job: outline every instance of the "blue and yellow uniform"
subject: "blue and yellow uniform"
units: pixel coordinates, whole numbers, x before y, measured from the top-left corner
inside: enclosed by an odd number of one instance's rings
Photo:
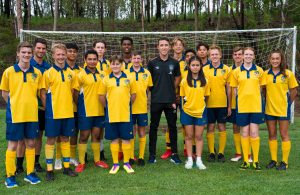
[[[72,90],[77,88],[76,73],[70,69],[70,67],[65,65],[62,69],[54,64],[51,68],[46,71],[43,76],[42,88],[43,88],[47,91],[46,98],[46,136],[50,137],[54,137],[62,135],[65,136],[72,136],[74,133],[74,118],[73,97]]]
[[[211,62],[208,58],[205,64],[203,64],[203,67],[211,64]]]
[[[109,60],[108,60],[105,58],[103,58],[101,62],[101,60],[98,61],[96,67],[98,71],[98,72],[102,72],[103,71],[106,75],[111,73],[110,64]],[[84,69],[87,65],[86,62],[85,64],[84,62]]]
[[[231,114],[228,118],[227,121],[231,123],[236,124],[236,96],[235,98],[234,93],[232,89],[231,107]],[[237,67],[234,63],[230,68],[228,79],[229,86],[233,75],[233,72]]]
[[[201,82],[198,80],[193,79],[193,87],[189,86],[186,78],[185,78],[181,81],[180,86],[180,95],[182,98],[182,111],[180,116],[181,122],[184,125],[196,125],[201,126],[206,124],[207,122],[206,109],[205,96],[209,96],[210,94],[210,89],[207,81],[205,86],[201,87]]]
[[[289,70],[285,70],[285,75],[284,75],[280,72],[275,75],[272,70],[273,69],[269,69],[264,72],[266,80],[266,107],[265,112],[266,116],[266,120],[289,120],[290,118],[290,110],[291,102],[289,96],[289,89],[292,89],[298,87],[298,84],[296,79],[293,73]]]
[[[182,60],[179,62],[181,75],[182,79],[186,78],[188,71],[188,67],[185,61],[183,60]]]
[[[21,140],[25,138],[36,138],[38,135],[38,92],[41,86],[42,75],[39,70],[30,65],[28,70],[25,72],[23,72],[17,63],[5,70],[2,76],[1,84],[0,88],[1,90],[9,92],[9,94],[6,111],[6,122],[7,124],[6,139],[14,141]]]
[[[126,63],[125,60],[122,64],[122,66],[121,70],[124,71],[129,70],[132,66],[132,62],[130,62]]]

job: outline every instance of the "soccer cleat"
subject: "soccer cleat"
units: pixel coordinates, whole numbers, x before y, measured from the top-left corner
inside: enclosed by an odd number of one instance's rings
[[[251,165],[253,166],[254,170],[259,171],[261,171],[261,168],[259,162],[255,162]]]
[[[144,159],[140,158],[139,158],[137,162],[137,165],[140,166],[145,166],[145,162]]]
[[[61,159],[56,159],[55,162],[54,169],[57,170],[61,170],[62,168],[62,163]]]
[[[275,168],[277,164],[277,162],[273,160],[271,160],[267,166],[266,164],[266,168],[269,169]]]
[[[54,172],[52,171],[47,171],[46,174],[46,180],[49,181],[53,181],[54,179]]]
[[[224,154],[220,153],[218,155],[218,162],[223,162],[224,163],[225,162],[225,158]]]
[[[15,175],[19,175],[24,172],[24,168],[22,167],[17,167],[15,174]]]
[[[187,150],[185,148],[184,150],[183,154],[184,152],[184,157],[187,157]]]
[[[156,159],[155,155],[150,155],[149,158],[148,163],[152,164],[155,163],[156,163]]]
[[[109,165],[104,161],[98,161],[94,163],[96,167],[100,167],[104,169],[108,169],[109,167]]]
[[[75,168],[75,172],[79,173],[83,172],[86,166],[85,164],[80,164]]]
[[[185,168],[188,169],[192,169],[193,165],[193,161],[191,161],[187,160],[185,164]]]
[[[243,162],[240,167],[240,170],[246,170],[250,168],[250,163],[248,162]]]
[[[179,157],[178,154],[174,153],[175,154],[172,154],[170,161],[171,162],[175,164],[179,164],[182,163],[182,162]]]
[[[135,173],[134,172],[134,171],[129,163],[124,163],[123,167],[125,171],[129,174]]]
[[[196,166],[201,170],[205,170],[206,168],[207,167],[203,164],[202,160],[198,160],[197,162],[196,160]]]
[[[215,162],[215,154],[214,153],[210,153],[209,157],[208,158],[208,162]]]
[[[77,159],[73,158],[70,158],[70,165],[75,165],[73,166],[77,167],[79,163]]]
[[[120,162],[123,158],[123,152],[119,152],[118,155],[118,159]]]
[[[235,154],[235,156],[230,159],[232,162],[237,162],[241,160],[242,159],[242,155],[240,154]]]
[[[44,172],[45,170],[41,167],[40,163],[35,163],[34,168],[36,173],[37,172]]]
[[[168,149],[165,151],[166,152],[161,155],[161,159],[169,159],[167,158],[171,157],[172,153],[171,149]]]
[[[284,163],[286,162],[281,161],[276,168],[276,170],[280,171],[281,170],[286,170],[288,168],[288,164]]]
[[[100,159],[104,161],[108,160],[105,158],[104,150],[103,149],[100,153]]]
[[[130,158],[129,160],[129,164],[132,165],[134,165],[135,161],[134,159]]]
[[[248,162],[251,163],[253,162],[252,156],[250,154],[248,157]]]
[[[5,184],[7,188],[11,188],[18,187],[18,184],[17,184],[15,176],[10,176],[12,177],[7,177],[5,181]]]
[[[113,165],[110,171],[109,170],[109,174],[115,174],[119,171],[120,165],[118,164],[113,164]]]
[[[34,185],[40,183],[41,181],[37,175],[33,172],[34,173],[31,173],[25,176],[24,181],[26,181]]]
[[[64,174],[71,177],[75,177],[79,175],[71,169],[69,168],[64,168],[63,173]]]

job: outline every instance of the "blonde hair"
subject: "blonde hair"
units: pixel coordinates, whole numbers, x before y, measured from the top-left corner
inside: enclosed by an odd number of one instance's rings
[[[59,49],[67,51],[67,49],[65,45],[61,43],[57,43],[53,45],[51,49],[52,54],[54,54],[57,49]]]
[[[218,50],[221,55],[222,55],[222,51],[221,47],[220,47],[217,45],[211,45],[209,48],[209,50]]]
[[[177,43],[175,42],[180,41],[182,44],[184,48],[186,45],[184,40],[180,37],[175,37],[172,41],[172,47]]]

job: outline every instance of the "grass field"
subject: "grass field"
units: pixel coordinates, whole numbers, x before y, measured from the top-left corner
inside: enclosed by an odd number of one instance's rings
[[[67,194],[71,193],[106,194],[207,194],[300,194],[300,137],[299,133],[300,125],[300,117],[295,118],[296,123],[290,127],[290,134],[292,142],[292,150],[290,154],[289,170],[280,172],[275,170],[266,170],[265,167],[260,173],[253,170],[242,171],[238,169],[240,163],[233,163],[228,160],[234,154],[231,126],[228,124],[227,145],[225,155],[227,159],[225,163],[208,163],[206,160],[208,154],[206,140],[205,141],[203,158],[208,170],[200,171],[195,168],[191,170],[186,170],[183,163],[180,165],[171,164],[168,160],[164,161],[159,159],[157,163],[152,165],[146,164],[146,167],[134,167],[136,173],[132,175],[127,175],[123,169],[116,175],[109,175],[107,170],[96,168],[90,162],[85,172],[84,172],[74,179],[63,175],[60,171],[55,172],[56,181],[52,182],[46,182],[44,173],[39,175],[43,182],[35,186],[23,181],[24,174],[17,177],[20,187],[12,189],[6,189],[4,184],[5,174],[4,158],[6,149],[5,132],[5,110],[0,110],[0,150],[1,161],[0,165],[1,175],[0,194],[53,194],[60,193]],[[260,156],[260,161],[264,168],[269,161],[269,155],[266,126],[262,125],[260,135],[261,139]],[[164,151],[164,134],[160,133],[158,140],[158,156]],[[179,133],[178,147],[182,159],[183,148],[182,143],[182,134]],[[111,165],[112,162],[110,156],[108,141],[105,144],[106,155]],[[42,152],[41,163],[45,168],[44,155]],[[89,159],[91,159],[91,151],[89,148]],[[279,152],[279,160],[281,160],[281,152]],[[146,160],[148,157],[148,152],[146,152]],[[161,123],[166,123],[163,119]]]

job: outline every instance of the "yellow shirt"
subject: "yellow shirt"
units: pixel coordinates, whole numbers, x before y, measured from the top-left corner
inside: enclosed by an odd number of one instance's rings
[[[111,72],[110,66],[110,62],[104,58],[103,59],[101,62],[100,59],[97,63],[96,67],[99,73],[100,72],[102,71],[106,74],[110,74]],[[84,63],[84,68],[87,66],[87,65],[88,64]]]
[[[180,61],[179,63],[180,67],[181,77],[183,79],[187,77],[188,72],[188,68],[185,61]]]
[[[71,70],[75,72],[75,76],[79,74],[83,69],[83,67],[82,69],[79,65],[78,67],[78,64],[74,64],[76,65],[72,68],[66,63],[66,65],[70,67]],[[77,112],[77,106],[75,102],[73,100],[73,108],[74,112]]]
[[[236,68],[233,72],[232,78],[230,82],[230,86],[234,88],[237,88],[237,107],[238,113],[260,113],[264,110],[262,110],[262,105],[261,86],[266,84],[266,81],[263,73],[263,69],[259,67],[254,64],[252,66],[249,70],[245,69],[243,63],[240,67]]]
[[[10,67],[5,70],[2,76],[1,84],[0,88],[1,90],[9,92],[6,115],[6,122],[10,123],[33,122],[38,122],[38,91],[40,88],[42,77],[42,73],[36,68],[31,65],[27,71],[24,73],[16,63],[15,65]]]
[[[201,82],[198,80],[194,80],[193,78],[193,87],[189,86],[186,78],[185,78],[181,81],[180,86],[180,95],[182,98],[182,105],[183,111],[189,115],[197,118],[201,118],[206,106],[205,101],[205,96],[209,96],[210,94],[210,88],[208,84],[208,80],[206,80],[207,82],[205,86],[201,88]]]
[[[96,73],[92,73],[86,66],[85,69],[77,75],[78,86],[77,90],[79,91],[78,104],[78,117],[87,117],[100,116],[104,116],[104,109],[102,104],[100,103],[99,98],[98,91],[103,78],[105,77],[105,72],[103,71],[99,72],[96,68]]]
[[[141,67],[139,71],[137,72],[134,71],[133,67],[132,67],[127,71],[124,72],[130,74],[131,74],[132,77],[135,78],[137,89],[136,94],[136,98],[132,106],[132,114],[142,114],[147,113],[147,91],[148,87],[152,87],[153,86],[152,79],[150,72],[142,67]]]
[[[231,66],[230,69],[230,70],[227,82],[230,84],[231,78],[232,80],[233,71],[237,68],[235,64]],[[235,97],[233,89],[232,90],[232,94],[231,103],[231,107],[232,109],[236,109],[236,97]]]
[[[206,66],[203,67],[203,69],[205,76],[210,84],[210,88],[211,90],[210,95],[208,99],[207,106],[207,108],[212,108],[227,107],[227,95],[226,86],[230,70],[229,67],[221,63],[217,68],[215,68],[210,64]]]
[[[130,62],[126,63],[125,60],[122,64],[122,66],[121,70],[123,71],[128,70],[132,67],[132,63]]]
[[[75,72],[71,70],[67,65],[62,69],[57,66],[58,65],[54,65],[44,73],[43,76],[42,88],[46,89],[47,93],[46,100],[46,117],[49,118],[57,119],[70,118],[74,117],[72,89],[77,89],[78,85]]]
[[[274,116],[287,117],[288,105],[290,103],[289,94],[289,89],[292,89],[298,87],[298,84],[294,74],[289,70],[285,70],[285,76],[280,72],[277,74],[275,76],[272,70],[273,69],[269,69],[264,72],[266,80],[266,108],[265,112],[266,114]]]
[[[131,114],[131,94],[136,94],[137,88],[136,90],[136,86],[135,79],[129,74],[127,74],[122,71],[121,76],[118,78],[115,77],[113,73],[110,74],[106,76],[105,77],[99,88],[99,90],[98,94],[101,95],[106,95],[107,105],[108,121],[109,123],[120,122],[130,122]]]

